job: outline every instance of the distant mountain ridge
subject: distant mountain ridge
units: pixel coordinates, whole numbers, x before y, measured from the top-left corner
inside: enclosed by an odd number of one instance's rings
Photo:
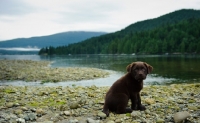
[[[39,48],[51,46],[57,47],[55,46],[61,46],[70,44],[75,43],[88,39],[92,37],[93,37],[99,36],[107,33],[103,32],[98,32],[80,31],[71,31],[67,32],[59,33],[55,34],[46,36],[42,36],[27,38],[19,38],[10,40],[2,41],[0,43],[0,48],[4,48],[21,47],[37,47]]]
[[[147,54],[180,53],[200,53],[200,39],[199,35],[200,29],[200,10],[186,9],[181,9],[161,16],[153,19],[150,19],[134,23],[127,27],[119,31],[112,33],[107,34],[89,39],[73,44],[67,46],[53,47],[49,49],[42,48],[38,54],[57,54],[61,55],[66,54],[125,54],[130,54],[134,53],[139,54]]]

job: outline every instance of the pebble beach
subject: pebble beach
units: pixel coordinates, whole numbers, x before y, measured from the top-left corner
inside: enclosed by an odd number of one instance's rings
[[[111,113],[108,118],[102,111],[105,95],[109,88],[110,87],[98,87],[94,85],[85,87],[79,86],[66,87],[58,86],[53,87],[35,86],[0,86],[0,123],[72,123],[176,123],[200,123],[200,83],[196,83],[192,84],[182,84],[160,85],[151,85],[145,86],[141,92],[141,96],[142,104],[148,108],[144,111],[133,111],[132,113],[120,114]],[[18,79],[22,80],[31,81],[36,80],[52,82],[60,81],[59,78],[66,81],[64,78],[66,75],[64,71],[69,68],[49,68],[49,62],[42,62],[22,60],[0,60],[0,64],[1,80],[5,80],[9,81]],[[67,73],[72,76],[74,75],[78,78],[74,80],[85,79],[92,79],[109,76],[109,73],[103,70],[93,69],[92,75],[88,75],[85,69],[79,68],[71,68]],[[81,69],[83,75],[79,77],[78,69]],[[64,74],[64,77],[54,78],[59,74]],[[52,79],[48,76],[50,78],[44,78],[48,75],[53,76]],[[28,76],[21,73],[26,73],[29,72]],[[56,71],[56,73],[50,73],[50,71]],[[14,73],[8,75],[9,71]],[[39,70],[41,74],[36,74]],[[17,73],[15,70],[21,71]],[[43,79],[39,78],[41,75]],[[98,72],[93,72],[97,70]]]
[[[69,67],[63,68],[59,67],[60,68],[54,68],[50,67],[51,62],[46,61],[42,61],[22,60],[0,60],[0,80],[12,81],[17,80],[21,80],[29,82],[32,81],[41,81],[42,83],[49,82],[71,81],[89,80],[90,79],[103,78],[109,76],[110,73],[104,70],[99,69],[95,68],[89,68]]]

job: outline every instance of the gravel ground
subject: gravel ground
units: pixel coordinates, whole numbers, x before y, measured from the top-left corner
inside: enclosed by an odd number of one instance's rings
[[[50,62],[45,61],[41,61],[21,60],[0,60],[0,80],[7,80],[12,81],[16,80],[29,81],[41,81],[42,83],[47,82],[51,82],[70,81],[74,80],[72,81],[86,80],[98,78],[101,78],[109,76],[110,73],[104,70],[93,68],[80,68],[76,67],[70,68],[71,67],[65,68],[51,68],[50,66]]]
[[[164,86],[160,86],[155,85],[144,87],[141,93],[142,103],[146,106],[147,110],[143,111],[133,111],[132,113],[122,114],[118,114],[110,113],[110,116],[108,117],[103,113],[101,112],[103,107],[105,94],[110,87],[98,87],[94,86],[86,87],[79,86],[69,87],[63,87],[59,86],[55,87],[45,87],[23,86],[0,86],[0,122],[3,123],[11,122],[14,123],[31,123],[35,122],[46,123],[51,123],[55,122],[62,123],[112,123],[116,122],[119,123],[123,122],[126,123],[132,122],[133,123],[174,123],[174,121],[181,121],[185,120],[185,123],[200,123],[200,84],[175,84],[173,85]]]

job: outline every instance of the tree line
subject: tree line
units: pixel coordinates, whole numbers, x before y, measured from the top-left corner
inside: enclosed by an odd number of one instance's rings
[[[130,54],[134,53],[139,54],[152,54],[175,53],[200,53],[200,19],[193,18],[185,20],[176,23],[170,24],[168,23],[155,28],[150,30],[135,32],[127,32],[123,31],[123,35],[119,32],[114,33],[92,38],[79,43],[71,44],[64,46],[55,47],[51,46],[50,47],[42,48],[39,53],[40,55],[43,54],[53,55],[54,54],[60,55],[75,54],[122,54],[122,53],[126,54]]]

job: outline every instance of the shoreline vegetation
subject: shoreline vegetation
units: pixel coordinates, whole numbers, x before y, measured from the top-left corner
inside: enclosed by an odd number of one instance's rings
[[[45,61],[41,61],[23,60],[0,60],[0,80],[4,80],[11,81],[20,80],[29,82],[30,81],[41,81],[41,83],[49,82],[72,81],[87,80],[106,77],[110,75],[110,73],[105,70],[103,70],[95,68],[86,68],[80,67],[82,68],[77,67],[55,68],[50,67],[50,63],[52,62]]]

